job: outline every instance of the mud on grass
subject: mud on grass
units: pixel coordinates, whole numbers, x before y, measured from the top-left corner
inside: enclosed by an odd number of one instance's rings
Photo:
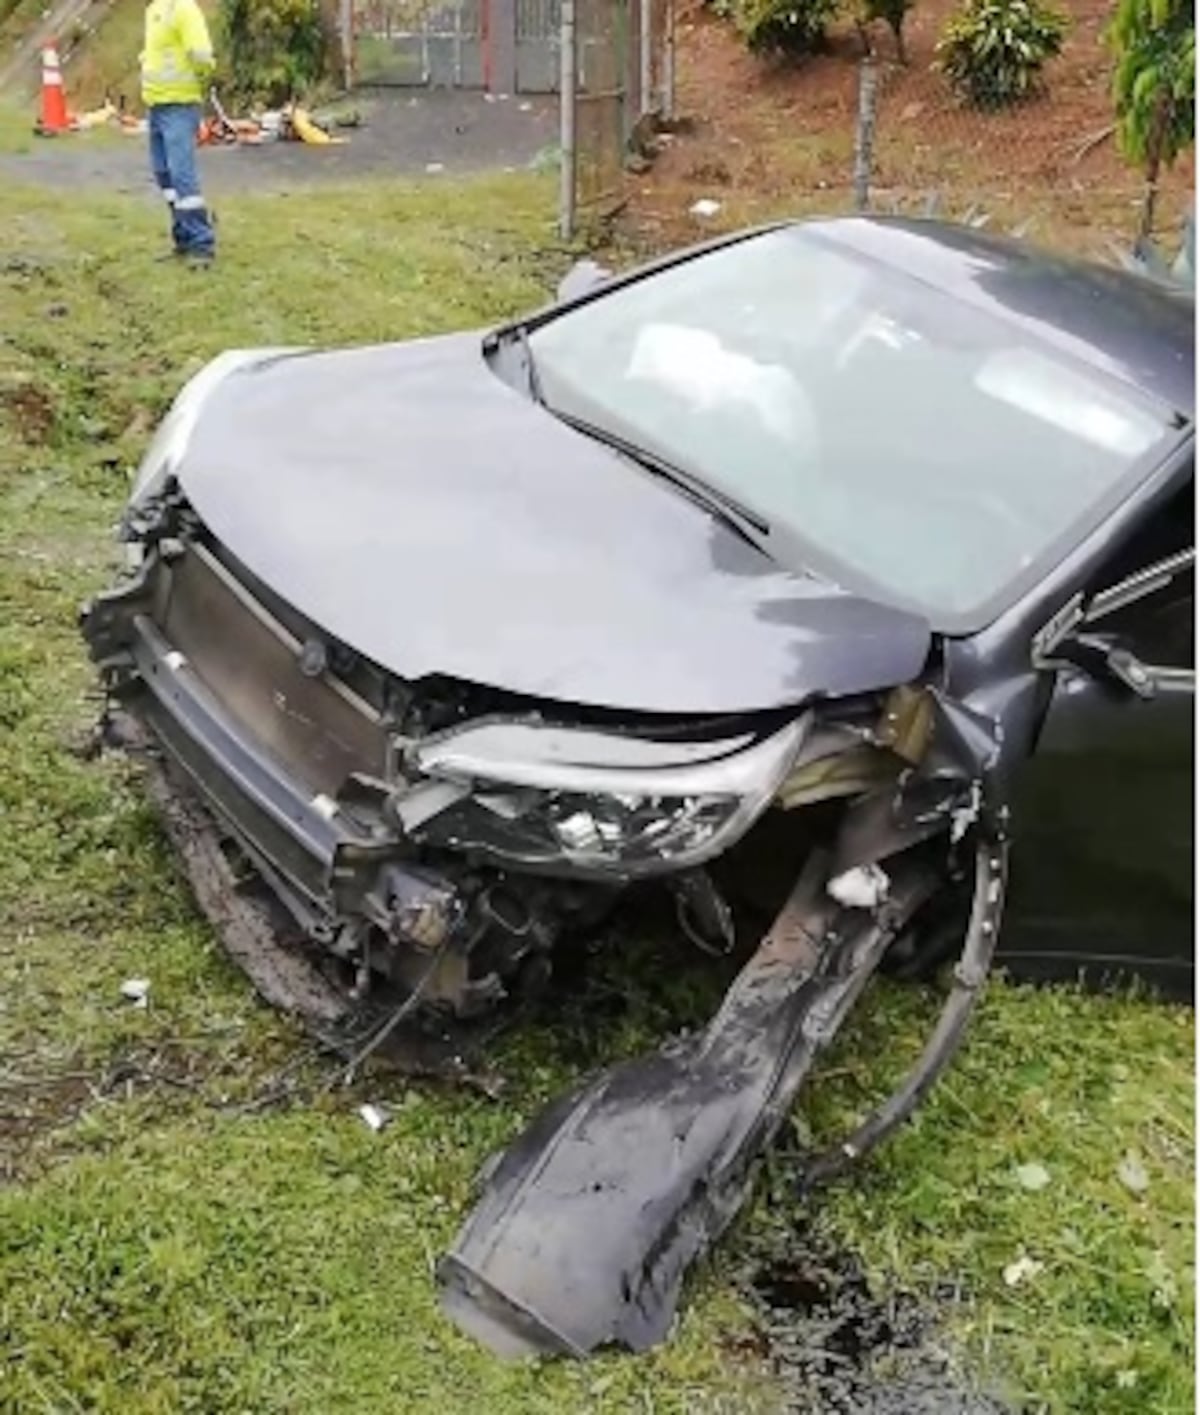
[[[0,420],[0,1151],[0,1408],[138,1411],[479,1409],[494,1412],[834,1409],[847,1392],[910,1391],[946,1353],[939,1390],[998,1392],[1015,1407],[1084,1412],[1185,1412],[1192,1402],[1192,1017],[1139,1001],[993,989],[960,1063],[910,1127],[860,1178],[812,1203],[793,1195],[794,1160],[777,1157],[754,1212],[692,1283],[675,1343],[640,1360],[609,1356],[587,1366],[502,1367],[445,1326],[435,1308],[430,1267],[465,1212],[476,1167],[573,1076],[705,1013],[721,983],[668,939],[652,915],[629,920],[586,970],[589,993],[503,1042],[495,1063],[508,1080],[501,1099],[373,1075],[352,1093],[330,1085],[330,1067],[287,1022],[260,1009],[194,913],[143,798],[118,761],[80,756],[96,706],[74,625],[75,606],[111,574],[110,536],[134,461],[178,382],[227,345],[385,339],[478,325],[538,302],[568,262],[553,239],[552,192],[534,180],[416,188],[369,186],[223,204],[221,263],[205,274],[150,263],[164,238],[158,212],[135,202],[1,190],[0,359],[54,406],[54,422],[33,438]],[[883,1084],[889,1047],[911,1056],[929,1012],[922,995],[883,988],[841,1044],[796,1122],[797,1144],[838,1127]],[[1135,1195],[1117,1177],[1125,1151],[1137,1151],[1149,1185]],[[387,1108],[393,1122],[374,1135],[354,1111],[367,1098]],[[1001,1274],[1023,1251],[1042,1268],[1016,1289]],[[861,1347],[849,1369],[820,1366],[829,1344]],[[121,982],[149,978],[146,1009],[121,999]],[[1050,1178],[1036,1193],[1022,1186],[1019,1167],[1037,1162]]]

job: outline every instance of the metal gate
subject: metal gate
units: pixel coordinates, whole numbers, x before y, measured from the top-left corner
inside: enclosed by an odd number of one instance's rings
[[[516,0],[516,67],[515,90],[522,93],[555,93],[559,90],[561,11],[559,0]]]
[[[484,89],[494,94],[560,94],[561,230],[572,234],[578,208],[604,209],[621,193],[627,153],[640,121],[653,115],[671,116],[673,104],[674,0],[340,0],[345,63],[348,83]]]
[[[353,79],[359,84],[475,88],[486,87],[487,12],[494,0],[351,0],[350,26],[353,37]]]

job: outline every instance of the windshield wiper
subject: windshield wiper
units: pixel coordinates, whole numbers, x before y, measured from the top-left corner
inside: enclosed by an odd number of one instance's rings
[[[537,405],[544,406],[545,402],[538,371],[531,347],[526,326],[522,323],[513,326],[509,332],[521,351],[529,396]]]
[[[759,549],[761,538],[770,535],[770,526],[762,517],[736,500],[682,469],[610,431],[555,408],[549,408],[553,415],[569,427],[625,456],[652,474],[669,482],[700,506],[719,517]]]

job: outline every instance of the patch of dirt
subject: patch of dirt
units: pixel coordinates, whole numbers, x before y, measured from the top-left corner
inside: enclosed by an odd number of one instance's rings
[[[12,377],[0,380],[0,411],[20,442],[28,446],[44,446],[51,440],[55,429],[56,417],[54,402],[51,396],[31,378]]]
[[[93,1097],[88,1075],[81,1072],[60,1076],[23,1081],[14,1085],[0,1082],[0,1185],[13,1182],[20,1177],[26,1154],[40,1135],[50,1130],[67,1124],[81,1114]]]
[[[191,1073],[192,1061],[180,1049],[164,1046],[151,1053],[134,1049],[119,1054],[110,1061],[89,1066],[74,1064],[50,1073],[28,1075],[0,1070],[0,1184],[17,1181],[23,1176],[39,1144],[77,1121],[89,1108],[154,1088],[196,1088],[200,1081]]]
[[[901,1290],[875,1294],[861,1265],[853,1256],[837,1253],[802,1232],[786,1255],[776,1251],[764,1258],[743,1278],[742,1287],[755,1313],[755,1354],[775,1372],[789,1408],[818,1415],[1004,1415],[1008,1407],[992,1396],[965,1388],[961,1376],[936,1343],[940,1313],[935,1302]]]
[[[1132,232],[1141,190],[1139,176],[1122,161],[1112,136],[1100,136],[1111,123],[1111,61],[1102,37],[1111,16],[1111,0],[1065,0],[1071,26],[1063,54],[1047,66],[1045,95],[1007,110],[986,114],[960,105],[933,66],[936,39],[958,0],[919,0],[904,30],[910,63],[898,65],[891,35],[880,25],[872,37],[879,66],[879,94],[872,194],[873,205],[913,207],[931,191],[941,192],[951,215],[979,203],[1006,219],[1034,217],[1080,247]],[[631,181],[625,221],[629,234],[655,244],[694,238],[713,223],[689,216],[690,206],[702,196],[720,200],[724,209],[714,224],[722,227],[784,211],[844,210],[850,206],[861,45],[848,17],[833,30],[829,52],[797,64],[767,63],[750,55],[731,26],[694,2],[678,21],[677,111],[691,120],[686,129],[665,135],[652,175]],[[1189,203],[1194,184],[1191,163],[1186,158],[1166,180],[1160,227],[1167,231]]]

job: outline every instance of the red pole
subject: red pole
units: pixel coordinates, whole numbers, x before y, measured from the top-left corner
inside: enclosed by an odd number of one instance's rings
[[[493,66],[492,57],[491,8],[491,0],[481,0],[481,35],[482,73],[484,90],[490,93],[492,89]]]

